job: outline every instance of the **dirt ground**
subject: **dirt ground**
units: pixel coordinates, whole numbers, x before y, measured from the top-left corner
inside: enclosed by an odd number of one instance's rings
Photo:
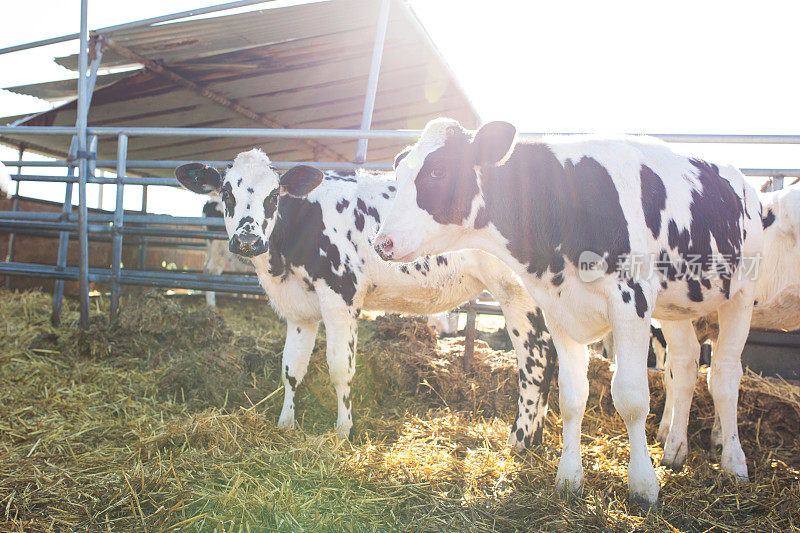
[[[553,494],[561,431],[556,390],[552,390],[544,444],[518,456],[505,445],[515,409],[516,368],[503,333],[483,332],[476,346],[476,368],[466,374],[460,367],[463,338],[436,339],[421,320],[392,316],[360,321],[356,378],[353,387],[355,427],[350,442],[333,435],[336,403],[324,360],[325,335],[321,328],[308,375],[297,394],[297,430],[275,428],[281,405],[280,358],[285,330],[279,318],[260,300],[223,300],[217,309],[206,308],[201,299],[174,298],[155,293],[124,299],[119,317],[109,324],[104,299],[95,299],[91,330],[79,332],[74,302],[68,302],[61,327],[50,326],[50,297],[39,292],[0,292],[0,531],[394,531],[790,531],[800,527],[800,386],[746,374],[740,395],[740,430],[752,481],[737,485],[719,469],[715,453],[706,450],[714,412],[702,373],[691,412],[689,460],[681,473],[657,467],[662,486],[660,508],[645,514],[627,505],[625,476],[628,448],[623,423],[614,412],[609,389],[612,368],[598,356],[590,361],[591,389],[582,438],[586,487],[581,497],[564,500]],[[655,465],[663,452],[654,435],[664,402],[659,373],[652,372],[648,440]]]

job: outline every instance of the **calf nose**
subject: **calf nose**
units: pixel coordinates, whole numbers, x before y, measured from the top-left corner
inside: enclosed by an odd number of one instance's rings
[[[392,239],[384,235],[379,235],[376,239],[376,243],[374,247],[377,253],[382,259],[387,260],[391,259],[393,252],[393,243]]]
[[[255,246],[260,242],[259,237],[251,233],[235,234],[230,240],[229,245],[229,250],[233,253],[247,256],[254,251]]]

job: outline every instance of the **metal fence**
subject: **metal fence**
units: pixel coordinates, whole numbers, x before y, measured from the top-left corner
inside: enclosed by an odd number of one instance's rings
[[[303,163],[325,169],[350,169],[391,170],[391,163],[366,163],[369,139],[415,141],[420,132],[408,130],[371,130],[371,121],[391,0],[382,0],[361,122],[360,130],[138,127],[88,127],[87,117],[98,69],[102,59],[101,39],[95,39],[94,59],[89,63],[89,34],[87,26],[87,0],[81,0],[81,30],[78,34],[2,49],[1,54],[78,38],[80,42],[77,124],[73,127],[44,127],[12,126],[0,127],[0,134],[73,135],[67,160],[41,161],[5,161],[6,166],[18,168],[12,179],[17,181],[66,183],[66,191],[62,213],[18,212],[15,204],[11,211],[0,212],[0,230],[12,233],[8,261],[0,262],[0,274],[56,279],[52,320],[59,321],[65,280],[80,281],[80,326],[87,329],[89,323],[89,282],[109,283],[111,287],[111,315],[117,313],[121,284],[260,294],[262,290],[253,276],[237,275],[218,276],[196,273],[152,271],[123,268],[121,261],[123,238],[127,235],[140,236],[142,251],[148,237],[228,238],[223,231],[207,231],[205,227],[220,227],[224,224],[218,218],[188,217],[149,214],[144,211],[148,185],[179,186],[173,178],[126,176],[127,165],[140,169],[173,168],[188,161],[129,161],[127,157],[128,139],[139,136],[240,137],[359,140],[353,163],[320,161]],[[21,263],[13,260],[13,232],[48,234],[59,232],[58,258],[55,265]],[[782,135],[729,135],[653,134],[668,142],[693,143],[800,144],[800,136]],[[86,186],[89,182],[115,186],[116,206],[113,215],[88,214]],[[88,242],[90,234],[106,235],[112,239],[112,268],[88,268]],[[116,26],[108,29],[129,28],[258,3],[247,0]],[[123,207],[125,185],[144,185],[142,214],[125,214]],[[117,161],[96,161],[97,143],[116,139]],[[742,169],[748,175],[769,177],[800,176],[800,169],[763,169]],[[71,235],[77,235],[80,254],[79,267],[67,267],[67,253]],[[65,169],[65,176],[22,174],[22,168],[60,167]],[[497,306],[473,303],[466,308],[472,313],[497,313]],[[97,166],[116,169],[117,177],[95,177]],[[77,213],[72,212],[73,187],[78,184],[79,200]],[[298,162],[274,162],[277,169],[287,169]],[[208,161],[207,164],[222,168],[228,161]],[[524,138],[541,138],[545,133],[527,133]],[[196,226],[198,230],[175,229],[175,225]],[[102,29],[92,33],[102,36]]]

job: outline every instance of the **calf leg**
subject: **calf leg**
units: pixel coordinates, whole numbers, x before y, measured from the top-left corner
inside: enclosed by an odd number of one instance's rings
[[[541,443],[546,415],[548,410],[548,395],[557,360],[556,350],[546,325],[544,316],[524,287],[513,279],[503,266],[500,276],[486,276],[485,284],[500,305],[504,315],[508,332],[515,350],[518,364],[518,413],[507,442],[518,452],[531,445]],[[487,268],[484,272],[493,270]]]
[[[548,409],[548,398],[550,386],[556,364],[556,350],[545,323],[544,317],[540,309],[521,308],[509,305],[503,307],[507,326],[516,354],[518,366],[518,412],[509,437],[509,444],[518,452],[534,444],[540,444],[542,440],[544,424]]]
[[[722,435],[720,417],[716,404],[714,401],[714,420],[710,436],[710,450],[717,453],[721,453],[722,449]],[[707,385],[710,392],[711,389],[711,374],[710,370],[707,374]],[[712,346],[712,360],[715,350],[715,342]]]
[[[581,457],[581,425],[585,410],[589,390],[587,374],[588,364],[588,350],[559,329],[551,327],[552,340],[557,351],[559,364],[559,402],[562,419],[562,450],[556,477],[556,489],[560,492],[580,492],[583,484],[583,471]]]
[[[636,305],[629,299],[627,303],[615,296],[610,298],[609,306],[612,329],[615,341],[617,366],[612,379],[611,390],[614,406],[626,425],[630,448],[630,460],[628,468],[629,499],[647,508],[656,504],[659,490],[658,480],[648,452],[645,431],[645,422],[649,409],[649,395],[647,371],[647,360],[650,332],[650,321],[652,310],[652,303],[655,299],[655,291],[649,290],[648,282],[638,282],[638,289],[645,298],[645,305],[641,306],[641,299],[636,299]]]
[[[207,259],[204,268],[204,273],[208,274],[219,275],[223,272],[228,260],[227,241],[216,240],[208,241],[206,248]],[[216,293],[213,291],[206,291],[205,296],[207,305],[211,306],[215,306],[215,299]]]
[[[662,416],[657,433],[657,438],[660,443],[664,445],[668,436],[673,415],[673,406],[674,402],[673,391],[673,370],[667,367],[667,342],[662,329],[654,327],[651,323],[651,345],[656,357],[656,369],[663,371],[662,380],[665,392],[665,402]]]
[[[318,328],[318,322],[300,323],[287,320],[287,334],[283,352],[282,365],[282,379],[284,387],[284,402],[278,423],[278,427],[294,428],[295,416],[294,398],[296,389],[304,377],[306,373],[310,356],[313,349]]]
[[[748,475],[745,457],[739,441],[737,421],[737,409],[740,379],[742,375],[741,360],[741,353],[748,335],[753,306],[753,287],[747,286],[718,309],[720,329],[713,356],[708,381],[715,408],[719,416],[722,441],[722,453],[720,463],[722,469],[731,473],[740,479],[747,480]]]
[[[357,336],[357,310],[345,307],[334,309],[323,309],[323,319],[326,328],[327,348],[326,354],[329,372],[336,394],[338,406],[336,429],[342,437],[347,438],[353,425],[351,409],[351,382],[355,372],[355,355]]]
[[[662,416],[657,433],[657,440],[663,445],[665,444],[668,436],[673,418],[674,397],[673,388],[673,371],[670,358],[666,356],[662,378],[665,394],[665,402]]]
[[[722,434],[720,416],[715,403],[714,408],[714,420],[710,436],[710,449],[714,452],[721,453],[722,447]],[[707,376],[707,384],[710,391],[711,373],[709,372]]]
[[[662,322],[662,330],[667,342],[669,355],[668,362],[673,392],[673,402],[672,417],[668,426],[669,430],[664,445],[664,454],[661,464],[675,470],[682,468],[685,462],[688,450],[687,428],[690,409],[694,390],[697,380],[700,351],[700,345],[697,340],[692,322],[688,320],[675,322]],[[666,420],[662,418],[662,423]]]

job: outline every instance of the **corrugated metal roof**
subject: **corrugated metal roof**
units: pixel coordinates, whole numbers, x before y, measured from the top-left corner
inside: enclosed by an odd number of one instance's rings
[[[109,35],[113,40],[152,60],[159,61],[177,73],[291,128],[359,128],[375,32],[379,2],[374,0],[333,0],[302,5],[119,31]],[[479,117],[412,12],[395,0],[392,4],[373,119],[373,129],[421,128],[431,117],[449,115],[474,128]],[[119,75],[119,79],[102,78],[102,83],[112,82],[95,90],[89,115],[90,126],[263,127],[150,71],[140,70]],[[265,140],[254,138],[131,138],[129,145],[129,159],[189,159],[222,160],[233,158],[238,151],[260,145],[274,160],[318,160],[310,146],[296,140]],[[27,125],[75,125],[76,105],[73,101],[21,123]],[[3,137],[0,142],[30,141],[51,153],[64,155],[69,139],[40,136],[26,139],[16,135]],[[368,160],[389,162],[402,146],[402,142],[370,140]],[[66,81],[12,88],[17,92],[39,96],[64,95],[71,88]],[[351,160],[355,153],[356,141],[319,141],[340,154],[340,160]],[[103,56],[103,67],[128,67],[132,62],[108,49]],[[98,159],[116,159],[114,142],[101,142]],[[57,59],[61,65],[75,68],[77,55]]]

